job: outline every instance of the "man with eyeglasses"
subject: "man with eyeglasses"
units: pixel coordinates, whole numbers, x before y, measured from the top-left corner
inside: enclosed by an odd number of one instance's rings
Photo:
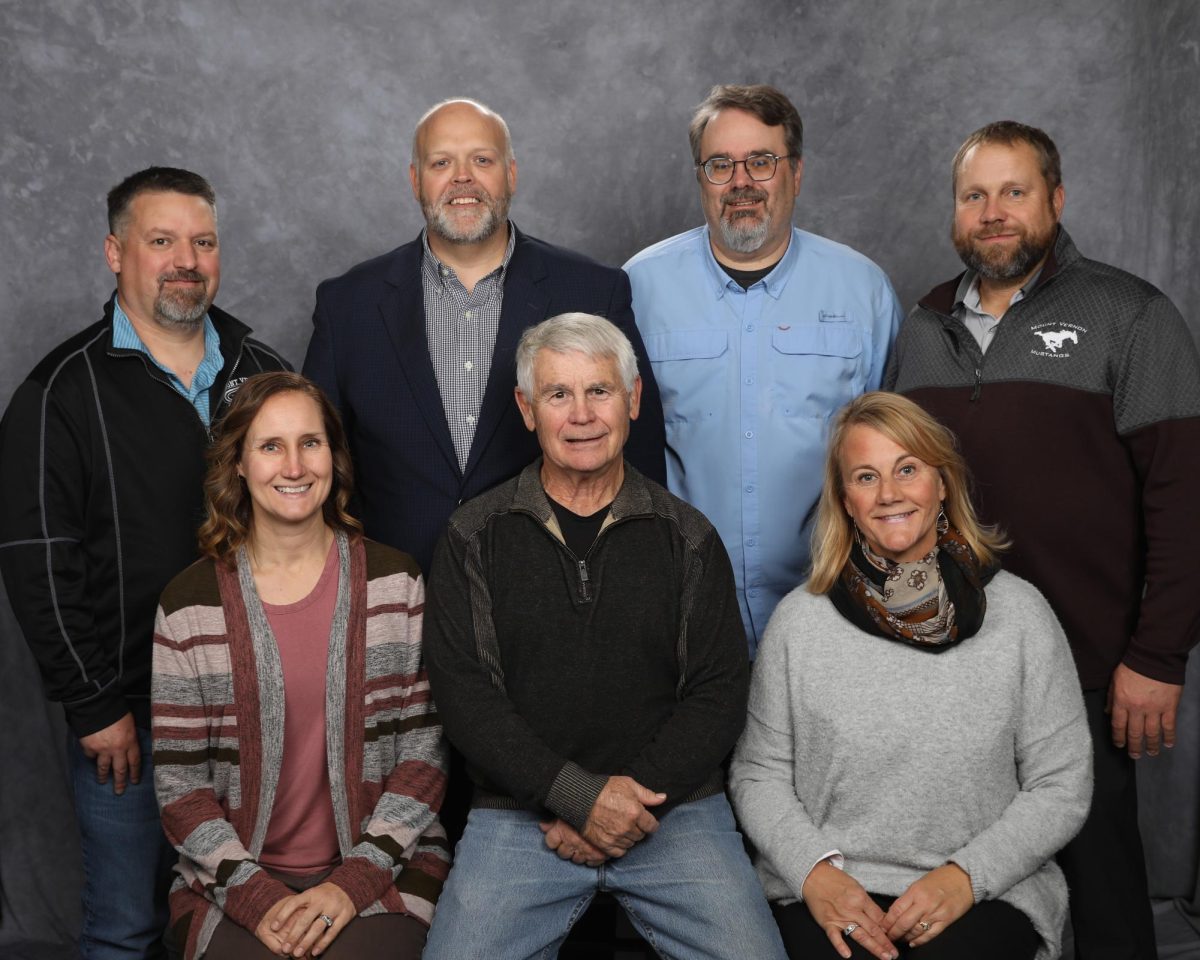
[[[849,248],[792,226],[792,217],[803,173],[801,116],[784,94],[769,85],[718,85],[694,113],[689,133],[706,225],[654,244],[624,265],[632,283],[634,311],[661,394],[666,425],[668,487],[704,512],[717,528],[733,563],[739,603],[752,657],[776,603],[802,580],[809,562],[809,513],[820,492],[828,416],[857,395],[877,388],[902,314],[889,280],[874,263]]]

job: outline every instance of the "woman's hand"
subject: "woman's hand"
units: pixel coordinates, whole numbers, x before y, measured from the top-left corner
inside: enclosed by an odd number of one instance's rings
[[[283,897],[272,906],[263,917],[253,933],[273,954],[284,955],[283,941],[271,926],[280,908],[290,897]]]
[[[825,932],[836,951],[844,958],[851,957],[851,951],[844,939],[846,928],[854,926],[848,936],[881,960],[896,960],[898,952],[883,930],[884,913],[855,879],[826,861],[821,861],[810,872],[803,885],[802,896],[812,916]]]
[[[912,883],[892,905],[882,923],[887,935],[893,942],[903,938],[911,947],[918,947],[932,940],[963,915],[975,904],[969,875],[957,864],[948,863],[927,873]]]
[[[310,954],[316,957],[329,946],[340,932],[356,915],[353,903],[345,892],[334,883],[324,882],[283,900],[272,909],[264,920],[270,919],[269,929],[282,943],[280,953],[298,958]],[[333,922],[327,924],[326,917]]]

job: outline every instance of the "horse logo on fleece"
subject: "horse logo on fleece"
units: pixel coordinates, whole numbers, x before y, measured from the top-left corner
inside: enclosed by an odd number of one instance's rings
[[[1061,330],[1059,331],[1033,331],[1037,336],[1041,337],[1046,348],[1052,353],[1057,353],[1068,340],[1078,345],[1078,336],[1076,332],[1072,330]]]

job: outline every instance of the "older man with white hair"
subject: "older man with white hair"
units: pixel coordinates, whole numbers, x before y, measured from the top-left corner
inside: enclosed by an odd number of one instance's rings
[[[728,557],[714,529],[701,514],[640,473],[622,458],[631,423],[640,415],[644,392],[630,340],[604,318],[572,312],[526,330],[517,349],[517,404],[527,429],[535,434],[543,456],[519,475],[457,510],[435,556],[426,610],[426,648],[432,688],[446,732],[466,758],[475,789],[474,804],[426,946],[426,958],[550,956],[596,892],[612,892],[644,937],[665,957],[783,958],[783,947],[724,798],[722,765],[744,725],[749,660]]]

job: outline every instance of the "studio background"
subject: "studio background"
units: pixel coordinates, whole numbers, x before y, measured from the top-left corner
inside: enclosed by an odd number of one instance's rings
[[[0,406],[50,347],[97,319],[114,283],[102,256],[105,192],[125,175],[153,163],[188,167],[208,176],[218,192],[223,278],[217,302],[299,366],[305,352],[316,283],[415,237],[422,223],[406,177],[412,127],[426,107],[447,96],[476,96],[505,116],[512,130],[520,173],[511,217],[527,232],[617,266],[642,247],[702,222],[685,129],[692,109],[716,82],[771,82],[791,96],[805,120],[805,175],[796,218],[801,226],[855,247],[885,268],[905,305],[962,268],[949,242],[951,156],[968,132],[993,119],[1014,118],[1046,128],[1061,149],[1067,201],[1063,220],[1083,253],[1145,277],[1172,297],[1200,338],[1200,193],[1195,183],[1200,142],[1200,6],[1187,0],[777,2],[509,0],[504,4],[363,0],[336,5],[306,0],[202,0],[184,5],[143,0],[0,0]],[[0,604],[0,955],[16,956],[18,940],[70,941],[78,920],[78,855],[59,751],[65,734],[58,709],[44,706],[35,669],[5,604]],[[1200,956],[1200,935],[1182,924],[1183,904],[1196,908],[1200,807],[1200,660],[1193,654],[1176,751],[1141,765],[1143,816],[1154,895],[1179,902],[1160,906],[1163,957]]]

